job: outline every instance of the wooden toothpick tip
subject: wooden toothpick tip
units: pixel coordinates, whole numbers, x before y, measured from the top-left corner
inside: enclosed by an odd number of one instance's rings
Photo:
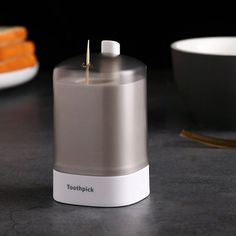
[[[90,40],[87,41],[87,45],[86,58],[86,66],[89,66],[90,64]]]

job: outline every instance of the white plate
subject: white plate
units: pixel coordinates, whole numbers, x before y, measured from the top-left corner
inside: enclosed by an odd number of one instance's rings
[[[34,78],[34,76],[37,74],[39,67],[38,63],[36,66],[31,67],[24,69],[13,71],[12,72],[0,73],[0,90],[3,89],[13,87],[27,82]]]

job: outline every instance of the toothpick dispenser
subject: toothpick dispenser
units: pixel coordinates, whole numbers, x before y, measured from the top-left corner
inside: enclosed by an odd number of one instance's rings
[[[85,56],[83,55],[64,61],[55,68],[53,77],[54,93],[54,127],[55,153],[53,175],[53,196],[56,201],[64,203],[79,205],[107,207],[113,207],[129,205],[137,202],[149,196],[149,167],[147,155],[146,80],[146,66],[138,60],[127,56],[120,55],[120,44],[113,41],[102,41],[101,54],[91,54],[89,66],[85,64]]]

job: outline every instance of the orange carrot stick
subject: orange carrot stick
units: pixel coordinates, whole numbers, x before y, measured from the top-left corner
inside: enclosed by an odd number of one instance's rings
[[[20,42],[24,41],[27,37],[28,33],[26,28],[22,26],[16,26],[14,27],[0,27],[0,46],[2,46],[18,42]]]
[[[35,51],[35,46],[33,42],[29,41],[24,41],[26,42],[17,43],[9,45],[2,47],[0,47],[0,61],[3,60],[10,59],[10,58],[19,56],[27,54],[33,54]]]
[[[10,72],[16,70],[22,69],[24,68],[31,67],[37,64],[37,59],[35,55],[33,54],[28,54],[26,55],[25,55],[13,58],[5,61],[1,61],[0,64],[0,73],[6,72]]]

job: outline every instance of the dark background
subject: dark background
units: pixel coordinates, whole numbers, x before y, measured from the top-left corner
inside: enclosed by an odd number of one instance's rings
[[[31,3],[25,3],[21,2],[9,2],[1,3],[0,25],[24,25],[28,27],[29,31],[29,38],[35,41],[37,46],[37,54],[41,64],[41,68],[47,68],[51,69],[58,63],[64,59],[84,52],[86,47],[86,40],[91,39],[91,50],[97,53],[100,49],[100,41],[104,39],[110,39],[120,41],[122,53],[128,55],[138,58],[147,64],[151,68],[169,68],[171,64],[169,44],[174,41],[185,38],[207,36],[219,36],[223,35],[230,36],[236,35],[236,18],[234,13],[229,12],[230,6],[227,5],[227,9],[222,8],[227,4],[220,4],[218,7],[216,2],[208,8],[206,2],[202,3],[198,2],[190,2],[184,5],[169,3],[161,4],[160,2],[150,3],[146,1],[141,2],[137,1],[129,5],[128,2],[114,1],[105,2],[99,1],[84,2],[80,1],[75,2],[65,1],[63,3],[51,1],[47,2],[32,1]],[[234,6],[230,9],[234,10]]]

